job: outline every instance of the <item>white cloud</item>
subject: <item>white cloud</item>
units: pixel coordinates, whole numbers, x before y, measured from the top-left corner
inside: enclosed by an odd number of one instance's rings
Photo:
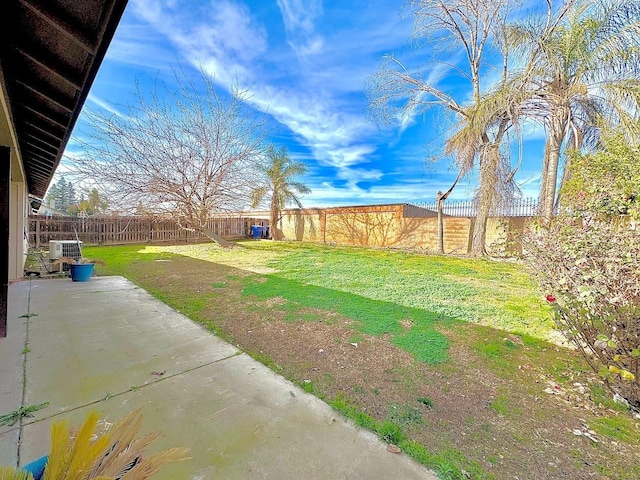
[[[429,202],[434,200],[430,194],[440,189],[444,191],[450,187],[450,182],[438,181],[428,183],[430,189],[426,190],[427,183],[420,181],[408,181],[391,185],[375,186],[367,190],[360,188],[353,184],[345,186],[336,187],[327,182],[312,187],[312,193],[306,196],[303,203],[307,207],[319,207],[342,206],[358,204],[410,203],[421,202]],[[454,190],[454,194],[450,198],[454,200],[458,198],[468,198],[461,187],[458,191]],[[454,195],[459,192],[463,196]]]
[[[545,127],[539,123],[530,121],[525,121],[521,127],[522,131],[522,136],[528,140],[547,140],[547,133]]]
[[[374,72],[382,49],[408,38],[410,24],[398,17],[389,18],[389,14],[374,5],[362,12],[357,22],[346,22],[338,29],[331,21],[342,21],[340,6],[330,19],[325,18],[322,1],[277,0],[287,35],[286,43],[277,48],[270,44],[266,28],[245,4],[229,0],[206,2],[185,8],[183,2],[132,0],[132,10],[137,19],[150,25],[172,45],[173,51],[178,51],[178,60],[203,69],[214,76],[217,84],[229,89],[236,82],[251,89],[251,104],[266,112],[291,131],[296,139],[310,150],[318,164],[337,168],[338,176],[355,184],[360,178],[369,181],[383,177],[380,171],[369,172],[357,166],[368,161],[368,156],[375,152],[376,144],[369,139],[376,131],[376,127],[365,120],[363,88],[366,76]],[[445,72],[435,68],[430,74],[430,78],[442,76]],[[358,95],[361,103],[355,105],[349,96]]]
[[[173,55],[172,51],[164,46],[162,40],[164,39],[153,30],[148,28],[147,24],[133,21],[125,11],[126,21],[121,22],[105,57],[105,61],[112,61],[154,69],[158,71],[169,68],[169,62],[167,62],[167,58]]]
[[[277,3],[281,11],[285,26],[287,30],[292,32],[301,31],[307,33],[313,32],[314,28],[313,20],[322,13],[322,0],[278,0]]]
[[[315,55],[322,52],[324,44],[323,38],[315,32],[315,21],[322,13],[322,0],[278,0],[277,3],[282,15],[286,31],[289,37],[289,44],[294,51],[302,58]]]
[[[92,103],[102,109],[103,109],[120,118],[129,120],[130,117],[121,112],[113,105],[99,98],[95,94],[90,93],[87,98],[87,102]]]
[[[251,79],[246,66],[263,54],[266,48],[266,30],[253,19],[248,8],[244,5],[225,0],[197,5],[190,5],[191,8],[185,8],[184,3],[166,2],[150,0],[136,0],[133,4],[133,10],[138,17],[151,25],[170,40],[186,60],[196,67],[202,65],[219,80],[229,84],[236,78],[242,81]]]

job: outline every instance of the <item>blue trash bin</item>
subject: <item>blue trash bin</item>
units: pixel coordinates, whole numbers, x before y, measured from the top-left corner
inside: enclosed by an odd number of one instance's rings
[[[251,229],[252,238],[257,239],[261,238],[262,228],[260,225],[253,225],[252,224]]]

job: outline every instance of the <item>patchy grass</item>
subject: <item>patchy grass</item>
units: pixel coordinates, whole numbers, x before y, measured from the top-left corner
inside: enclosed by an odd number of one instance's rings
[[[442,479],[638,478],[640,459],[639,423],[614,403],[578,354],[547,341],[553,331],[546,306],[518,264],[444,257],[431,257],[395,252],[263,241],[239,243],[239,247],[228,251],[211,244],[168,246],[85,247],[85,256],[105,261],[96,267],[99,274],[122,274],[143,288],[329,404],[358,425],[372,431],[437,472]],[[597,433],[599,444],[571,432],[586,423]]]
[[[279,276],[302,283],[348,292],[368,298],[432,312],[435,314],[544,338],[553,327],[546,305],[542,303],[529,278],[520,266],[509,263],[448,257],[429,257],[398,252],[341,247],[329,247],[291,243],[283,249],[271,242],[249,243],[247,247],[261,252],[270,251],[273,257],[266,264],[276,270]],[[273,255],[273,248],[278,249],[279,255]]]
[[[337,290],[305,284],[271,275],[264,277],[253,278],[248,277],[245,283],[244,294],[264,300],[275,298],[281,298],[287,301],[274,307],[290,313],[295,313],[305,307],[310,307],[335,312],[355,321],[362,333],[376,336],[389,335],[393,343],[412,354],[416,359],[431,364],[446,362],[449,343],[446,337],[436,330],[436,323],[452,324],[452,319],[423,310],[401,306],[352,294]],[[402,321],[413,324],[406,332],[403,328]]]
[[[488,260],[416,255],[400,252],[344,247],[332,247],[291,242],[238,242],[236,249],[223,249],[211,244],[196,244],[172,246],[126,246],[110,251],[110,247],[89,247],[84,254],[107,262],[104,274],[124,274],[123,266],[132,261],[169,259],[168,254],[176,254],[245,270],[249,272],[273,274],[279,279],[293,281],[295,285],[309,285],[347,293],[400,306],[419,309],[444,317],[472,322],[546,340],[553,326],[549,311],[528,276],[518,264]]]
[[[632,445],[636,445],[640,444],[640,429],[638,428],[638,424],[627,416],[616,416],[612,417],[601,417],[594,420],[591,425],[591,428],[598,433],[609,438]]]

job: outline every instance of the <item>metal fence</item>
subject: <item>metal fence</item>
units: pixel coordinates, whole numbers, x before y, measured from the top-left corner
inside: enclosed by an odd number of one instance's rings
[[[29,227],[28,238],[31,246],[39,247],[47,244],[52,240],[75,240],[77,231],[78,239],[87,245],[110,244],[122,244],[199,241],[206,238],[203,233],[182,229],[175,220],[137,217],[91,217],[87,218],[71,217],[48,217],[36,215],[29,217]],[[233,238],[249,236],[252,223],[258,223],[262,220],[240,217],[213,218],[206,224],[205,228],[222,237]]]
[[[537,215],[539,203],[537,198],[521,198],[513,201],[508,205],[502,206],[492,209],[490,215],[496,217],[528,217]],[[476,216],[477,210],[477,203],[473,201],[445,201],[443,204],[443,214],[456,217],[467,217],[472,218]],[[437,202],[423,202],[411,203],[414,205],[428,210],[437,211]]]

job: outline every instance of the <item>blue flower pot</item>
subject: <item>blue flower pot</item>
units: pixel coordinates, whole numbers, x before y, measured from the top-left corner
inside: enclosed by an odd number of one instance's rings
[[[84,282],[88,281],[91,277],[93,272],[94,264],[92,263],[88,263],[84,264],[70,264],[70,273],[72,281],[80,282]]]

